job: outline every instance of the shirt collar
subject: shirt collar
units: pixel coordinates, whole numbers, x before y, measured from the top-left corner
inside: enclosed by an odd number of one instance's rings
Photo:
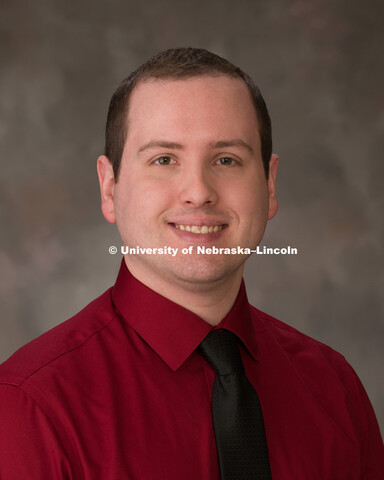
[[[192,312],[157,293],[137,280],[129,271],[123,258],[117,279],[112,291],[112,302],[119,313],[142,338],[166,363],[173,371],[177,370],[197,347],[209,332],[214,329],[224,328],[236,334],[242,341],[253,358],[256,359],[256,334],[245,289],[244,280],[242,280],[238,295],[232,308],[220,323],[215,328]]]

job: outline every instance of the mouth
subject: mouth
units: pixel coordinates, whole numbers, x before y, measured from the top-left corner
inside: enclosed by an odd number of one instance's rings
[[[227,226],[226,224],[216,225],[198,225],[180,224],[170,223],[170,225],[179,230],[188,232],[199,235],[199,234],[203,234],[216,233],[220,231]]]

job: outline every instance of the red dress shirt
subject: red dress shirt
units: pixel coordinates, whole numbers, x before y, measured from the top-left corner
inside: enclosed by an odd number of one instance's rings
[[[213,327],[194,314],[151,290],[132,277],[123,262],[115,285],[75,316],[22,348],[0,367],[0,479],[5,480],[216,480],[220,478],[211,411],[211,394],[215,372],[195,349]],[[248,378],[257,390],[262,406],[273,480],[384,480],[384,452],[379,430],[371,405],[357,376],[341,355],[324,345],[250,306],[243,283],[233,308],[217,327],[233,331],[242,341],[241,353]]]

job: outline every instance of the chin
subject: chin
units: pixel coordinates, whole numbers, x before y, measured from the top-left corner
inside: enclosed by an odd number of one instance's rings
[[[204,258],[198,259],[194,257],[190,261],[171,266],[169,265],[169,270],[172,276],[182,282],[190,284],[191,286],[206,286],[215,284],[231,277],[242,267],[246,259],[238,256],[232,258],[224,258],[217,256],[208,259]]]

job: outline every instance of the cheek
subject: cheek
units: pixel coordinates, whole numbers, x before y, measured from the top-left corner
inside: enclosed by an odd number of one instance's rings
[[[167,207],[171,193],[171,189],[162,182],[154,182],[150,179],[142,178],[136,178],[132,177],[129,182],[121,183],[120,189],[117,193],[115,203],[117,216],[126,223],[133,220],[137,223],[143,222],[144,219],[148,219],[156,217]]]
[[[250,223],[257,221],[262,221],[266,220],[268,212],[268,193],[267,186],[259,182],[248,182],[246,185],[242,184],[240,188],[235,191],[232,189],[232,204],[236,206],[234,209],[241,219],[243,219]]]

